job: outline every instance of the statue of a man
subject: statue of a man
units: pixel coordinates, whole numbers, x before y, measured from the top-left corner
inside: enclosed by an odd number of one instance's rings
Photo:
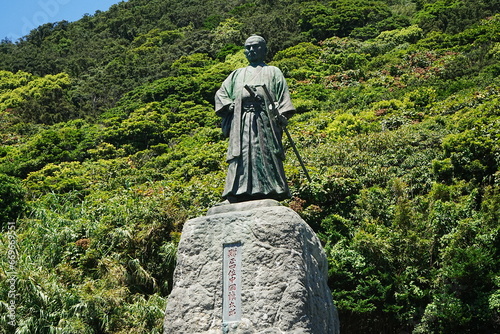
[[[279,200],[289,198],[290,194],[283,167],[284,153],[282,142],[282,125],[286,125],[287,120],[295,110],[290,98],[288,87],[282,72],[276,67],[264,64],[267,50],[266,42],[261,36],[253,35],[245,41],[245,54],[250,64],[246,67],[235,70],[225,80],[215,96],[215,109],[217,114],[222,117],[222,130],[225,136],[229,137],[229,143],[227,158],[229,165],[223,197],[231,203],[252,200],[269,198]],[[272,112],[273,104],[278,113],[275,117]],[[266,94],[265,87],[270,95]]]

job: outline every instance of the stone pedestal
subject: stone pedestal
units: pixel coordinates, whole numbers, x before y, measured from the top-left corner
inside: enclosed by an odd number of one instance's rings
[[[339,321],[327,283],[327,260],[318,238],[309,226],[293,211],[272,200],[263,200],[213,207],[206,216],[189,220],[185,223],[178,251],[173,290],[169,296],[164,323],[164,334],[251,334],[289,333],[294,334],[339,334]]]

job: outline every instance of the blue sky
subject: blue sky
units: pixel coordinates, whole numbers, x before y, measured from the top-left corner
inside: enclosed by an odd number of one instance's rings
[[[29,31],[45,23],[66,20],[71,22],[80,19],[85,14],[93,15],[96,10],[106,11],[112,5],[120,2],[120,0],[2,0],[0,12],[0,41],[7,37],[13,41],[29,33]]]

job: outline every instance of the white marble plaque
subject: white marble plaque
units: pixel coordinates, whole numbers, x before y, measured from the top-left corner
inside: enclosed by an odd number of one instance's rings
[[[237,243],[225,244],[223,246],[223,322],[225,323],[241,321],[241,253],[242,251],[241,242],[235,242]]]

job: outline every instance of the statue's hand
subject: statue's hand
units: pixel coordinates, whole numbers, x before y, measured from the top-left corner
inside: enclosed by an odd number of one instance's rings
[[[231,113],[233,113],[235,108],[235,104],[233,103],[231,103],[228,107],[228,111]]]
[[[279,104],[278,102],[274,102],[274,103],[269,104],[268,108],[271,110],[276,109],[274,110],[279,110]]]

